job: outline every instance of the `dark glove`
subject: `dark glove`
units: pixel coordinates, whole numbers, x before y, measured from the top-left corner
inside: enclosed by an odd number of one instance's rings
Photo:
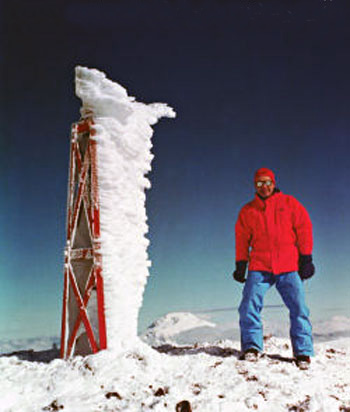
[[[247,261],[236,261],[236,269],[233,274],[233,279],[241,283],[244,283],[246,279],[245,280],[245,275],[247,267]]]
[[[299,258],[299,268],[298,272],[301,279],[304,280],[310,278],[314,275],[315,271],[315,267],[313,263],[312,262],[312,255],[300,255]]]

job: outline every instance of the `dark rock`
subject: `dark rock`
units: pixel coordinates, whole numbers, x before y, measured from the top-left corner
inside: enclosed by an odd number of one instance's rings
[[[59,405],[57,400],[54,400],[51,404],[43,408],[43,411],[48,411],[52,412],[57,411],[64,409],[64,407],[63,405]]]
[[[158,389],[154,394],[154,396],[160,397],[161,396],[165,396],[168,392],[168,388],[166,387],[164,388],[158,388]]]
[[[192,412],[192,408],[190,402],[186,400],[180,401],[182,402],[177,403],[176,408],[176,412]]]
[[[118,399],[121,400],[122,400],[122,398],[119,394],[118,392],[109,392],[105,394],[105,397],[108,399],[113,398],[113,397]]]
[[[10,353],[2,354],[0,355],[1,357],[3,356],[8,357],[15,356],[19,358],[17,359],[33,362],[39,362],[48,363],[55,359],[59,358],[60,356],[60,352],[57,348],[57,347],[52,349],[40,351],[34,351],[33,349],[16,351]]]

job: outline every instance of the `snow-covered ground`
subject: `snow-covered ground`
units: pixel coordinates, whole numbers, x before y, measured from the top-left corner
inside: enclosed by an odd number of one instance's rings
[[[239,360],[239,341],[221,340],[215,342],[180,345],[176,343],[177,336],[184,336],[185,331],[193,339],[197,331],[204,327],[215,329],[215,325],[188,313],[171,313],[156,322],[143,334],[143,339],[158,346],[157,350],[140,340],[124,350],[118,352],[110,350],[86,357],[77,357],[67,361],[55,359],[49,363],[35,362],[35,352],[25,358],[33,361],[20,360],[18,356],[0,357],[0,412],[14,412],[63,411],[67,412],[166,411],[175,411],[178,403],[184,400],[189,402],[193,411],[207,412],[224,411],[228,412],[253,410],[264,411],[350,411],[350,342],[348,338],[316,344],[316,354],[308,371],[300,371],[292,361],[290,341],[286,338],[265,337],[265,355],[254,363]]]

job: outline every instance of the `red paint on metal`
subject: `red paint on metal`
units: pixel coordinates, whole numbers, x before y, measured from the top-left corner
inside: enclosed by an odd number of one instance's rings
[[[91,209],[92,208],[87,206],[92,202],[89,199],[87,191],[84,191],[83,193],[85,209],[87,214],[88,219],[90,224],[89,229],[92,227],[92,223],[93,219]],[[82,160],[78,142],[75,142],[73,148],[74,146],[74,151],[76,160],[77,168],[78,173],[81,173],[82,166],[83,162]]]
[[[71,252],[71,259],[92,259],[93,257],[93,249],[91,248],[84,248],[80,249],[72,249]]]
[[[77,132],[80,133],[89,132],[90,130],[90,125],[88,121],[89,120],[84,120],[84,121],[77,123]]]
[[[98,183],[97,170],[97,142],[94,140],[90,140],[90,147],[89,145],[92,168],[91,166],[91,175],[92,197],[93,219],[94,224],[93,225],[93,234],[95,238],[100,238],[100,220],[99,201],[98,186],[97,181]]]
[[[98,190],[97,155],[97,141],[90,137],[95,135],[93,118],[86,118],[72,125],[67,208],[67,236],[66,257],[63,304],[61,344],[61,357],[66,358],[71,355],[76,341],[79,328],[83,322],[92,352],[93,354],[100,350],[107,348],[107,338],[104,302],[102,257],[100,253],[100,210]],[[92,259],[93,263],[82,296],[79,290],[73,268],[71,264],[71,259],[76,260]],[[73,248],[78,224],[80,210],[87,215],[87,224],[91,240],[92,248]],[[98,317],[98,346],[87,312],[87,306],[93,288],[96,288]],[[78,314],[71,331],[67,330],[69,314],[68,301],[72,290],[78,310]],[[79,146],[80,138],[88,138],[83,160]],[[80,137],[81,134],[88,135]]]
[[[97,266],[95,270],[96,272],[97,295],[98,313],[99,328],[100,348],[101,350],[107,348],[107,343],[106,326],[104,312],[104,301],[103,280],[101,274],[101,267]]]
[[[80,173],[82,166],[82,158],[80,153],[79,146],[78,142],[75,142],[73,148],[74,146],[74,154],[75,156],[78,169],[79,174]]]
[[[83,169],[80,175],[80,179],[77,196],[74,207],[74,210],[72,216],[72,237],[74,237],[77,226],[79,214],[80,209],[84,191],[85,190],[86,180],[89,164],[89,160],[87,154],[85,154]]]
[[[67,356],[70,356],[71,350],[75,340],[76,340],[78,331],[81,321],[87,320],[90,326],[90,323],[87,317],[86,312],[87,305],[91,295],[91,291],[95,284],[95,277],[93,274],[93,270],[91,270],[90,274],[85,291],[84,290],[84,295],[83,299],[82,299],[79,291],[76,284],[75,278],[73,276],[71,268],[70,271],[70,276],[72,284],[73,290],[77,300],[77,304],[79,305],[80,309],[79,315],[78,315],[72,330],[71,336],[68,343],[68,352]],[[92,336],[94,343],[95,341],[94,347],[98,348],[92,332]],[[91,344],[92,342],[88,335]]]
[[[60,350],[60,354],[63,359],[64,356],[66,342],[65,340],[66,338],[66,331],[67,313],[68,293],[68,277],[67,268],[65,269],[64,280],[64,284],[63,303],[62,324],[61,343]]]
[[[93,218],[91,210],[91,206],[89,207],[85,206],[88,220],[89,224],[88,226],[90,231],[90,235],[92,239],[92,235],[91,231],[93,227]],[[84,199],[85,205],[89,203],[86,195],[84,195]]]
[[[99,209],[95,208],[94,209],[94,219],[93,217],[94,224],[94,228],[95,236],[99,238],[100,236],[100,224],[99,213]]]
[[[66,224],[67,230],[67,240],[71,240],[71,234],[72,228],[71,224],[72,212],[72,208],[74,192],[74,186],[75,164],[75,159],[74,146],[74,142],[76,139],[76,127],[74,126],[73,125],[71,138],[72,144],[71,142],[72,146],[70,151],[70,155],[69,178],[68,192],[67,205],[67,220]]]
[[[99,350],[98,349],[91,325],[87,315],[85,306],[74,277],[70,267],[69,272],[70,283],[71,285],[79,307],[79,314],[78,318],[81,318],[84,324],[92,351],[95,353]],[[70,356],[71,350],[76,337],[72,333],[72,336],[68,345],[68,356]]]

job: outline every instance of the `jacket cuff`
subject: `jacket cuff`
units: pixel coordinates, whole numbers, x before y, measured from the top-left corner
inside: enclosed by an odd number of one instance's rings
[[[304,264],[311,263],[312,261],[312,255],[310,254],[308,255],[301,255],[299,256],[299,260],[300,264]]]
[[[242,260],[238,261],[236,261],[236,269],[239,271],[245,271],[247,266],[248,261]]]

